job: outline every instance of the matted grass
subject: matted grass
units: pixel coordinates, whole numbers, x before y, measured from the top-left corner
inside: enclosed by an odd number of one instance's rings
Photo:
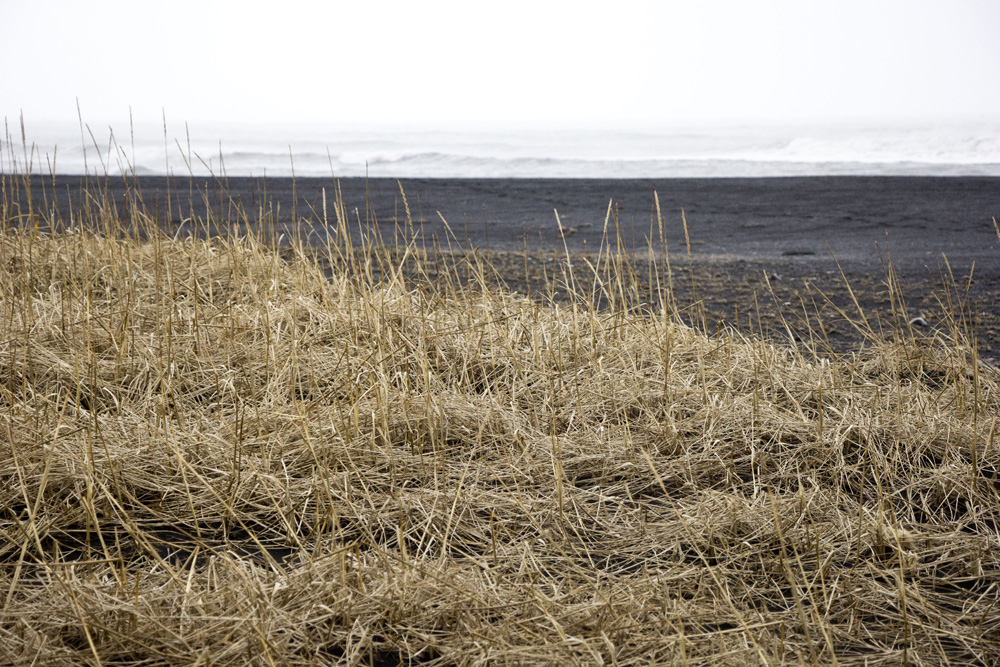
[[[52,219],[5,203],[0,238],[0,654],[15,664],[199,664],[536,665],[561,664],[996,664],[1000,659],[1000,378],[956,327],[924,336],[909,330],[874,333],[865,348],[843,357],[772,345],[730,330],[708,335],[682,323],[665,274],[651,306],[635,308],[634,268],[627,256],[604,254],[553,277],[574,299],[525,298],[495,286],[487,257],[439,253],[432,273],[422,249],[330,243],[318,256],[298,243],[280,250],[252,232],[205,239],[164,237],[142,211],[97,207],[49,233],[33,228]],[[338,204],[329,223],[346,232],[346,211]]]

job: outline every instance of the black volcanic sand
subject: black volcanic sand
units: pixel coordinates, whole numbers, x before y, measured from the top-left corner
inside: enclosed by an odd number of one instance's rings
[[[332,220],[338,187],[353,230],[377,228],[387,244],[406,235],[407,204],[414,234],[423,248],[489,251],[491,261],[508,285],[521,292],[543,292],[561,252],[596,254],[606,233],[612,248],[639,249],[668,247],[676,299],[690,320],[711,328],[727,323],[776,337],[824,338],[836,351],[855,348],[862,340],[838,307],[852,319],[859,318],[841,269],[871,323],[895,321],[884,268],[890,258],[905,299],[906,317],[922,316],[933,327],[949,327],[940,301],[953,300],[946,310],[976,312],[980,354],[994,360],[1000,357],[1000,243],[993,218],[1000,219],[1000,177],[828,177],[729,179],[594,180],[588,179],[402,179],[405,202],[396,179],[274,179],[231,178],[224,180],[144,177],[98,182],[118,208],[128,206],[128,188],[137,186],[145,210],[156,212],[168,229],[184,231],[185,218],[211,216],[220,220],[240,208],[254,221],[266,210],[285,225],[277,231],[289,234],[292,220],[322,220],[324,188],[327,196],[327,218]],[[69,204],[79,208],[84,182],[80,177],[31,178],[32,198],[67,212]],[[322,243],[325,230],[313,224],[310,239]],[[635,253],[639,274],[647,272],[643,253]],[[663,235],[655,212],[654,193],[658,194]]]

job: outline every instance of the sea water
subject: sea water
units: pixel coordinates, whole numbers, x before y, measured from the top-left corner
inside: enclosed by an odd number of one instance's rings
[[[498,127],[371,127],[331,124],[267,124],[247,125],[192,123],[179,126],[97,126],[74,124],[25,124],[8,121],[0,146],[0,172],[9,173],[210,176],[340,177],[359,176],[411,178],[624,178],[867,175],[1000,176],[1000,122],[964,122],[909,124],[832,124],[675,126],[634,128]]]

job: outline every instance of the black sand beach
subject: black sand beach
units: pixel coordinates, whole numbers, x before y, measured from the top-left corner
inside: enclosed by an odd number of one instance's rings
[[[652,225],[655,247],[663,247],[655,228],[654,191],[658,196],[670,251],[681,251],[684,240],[681,213],[685,214],[695,255],[827,265],[833,252],[844,268],[880,270],[880,253],[890,252],[897,272],[910,277],[933,272],[944,254],[955,272],[966,273],[974,262],[979,276],[1000,274],[1000,246],[992,220],[1000,215],[1000,177],[797,177],[779,178],[623,180],[605,179],[339,179],[338,183],[348,210],[365,220],[366,202],[384,229],[406,219],[400,182],[415,221],[429,237],[436,235],[443,243],[446,235],[439,211],[462,242],[484,250],[563,249],[554,211],[558,210],[570,251],[595,250],[600,244],[610,201],[617,216],[622,238],[629,246],[645,249]],[[136,181],[148,208],[166,213],[168,196],[175,223],[194,214],[204,215],[206,200],[215,207],[230,200],[241,203],[251,214],[261,206],[280,208],[282,220],[321,211],[323,188],[332,207],[334,184],[333,179],[229,178],[222,181],[200,178],[139,177]],[[36,178],[32,179],[36,197],[41,189],[63,201],[80,196],[82,177]],[[101,183],[115,201],[121,202],[131,180],[111,178]]]
[[[111,178],[101,182],[111,200],[124,207],[127,188],[137,185],[147,211],[156,211],[167,228],[184,230],[185,219],[203,216],[210,209],[215,219],[224,219],[234,204],[243,207],[252,221],[265,209],[287,224],[294,219],[322,220],[324,188],[330,220],[337,186],[355,230],[376,222],[383,239],[390,239],[406,221],[408,204],[415,232],[427,248],[475,248],[493,253],[497,267],[513,289],[538,290],[546,267],[503,255],[508,252],[552,255],[564,252],[597,252],[606,230],[613,249],[620,243],[627,249],[664,248],[653,198],[656,192],[667,246],[675,269],[692,275],[674,284],[680,299],[703,305],[706,325],[724,321],[746,326],[745,314],[756,311],[765,331],[787,332],[781,309],[793,322],[805,309],[826,309],[822,328],[830,333],[834,348],[848,348],[857,343],[837,307],[856,313],[842,270],[864,307],[886,319],[893,306],[886,283],[886,260],[890,259],[906,298],[906,316],[921,316],[938,326],[942,285],[954,281],[953,298],[967,301],[963,308],[977,312],[980,354],[994,359],[1000,356],[1000,241],[993,220],[1000,217],[1000,177],[807,177],[797,178],[620,180],[556,179],[344,179],[231,178],[223,180],[139,176],[135,181]],[[84,181],[81,177],[32,178],[33,198],[57,203],[65,218],[71,201],[77,208]],[[692,260],[689,264],[683,219],[686,223]],[[322,241],[322,229],[313,228],[312,240]]]

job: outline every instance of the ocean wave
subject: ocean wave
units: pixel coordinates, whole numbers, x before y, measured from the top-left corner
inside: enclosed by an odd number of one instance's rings
[[[967,175],[1000,176],[1000,125],[976,127],[749,128],[729,128],[693,131],[545,132],[457,132],[441,131],[405,132],[315,131],[286,140],[280,130],[234,133],[212,141],[198,140],[169,143],[158,137],[140,135],[126,146],[97,143],[85,148],[68,133],[46,135],[28,146],[0,143],[0,171],[7,173],[120,173],[189,175],[340,177],[357,176],[423,178],[596,178],[735,177],[855,175]]]

